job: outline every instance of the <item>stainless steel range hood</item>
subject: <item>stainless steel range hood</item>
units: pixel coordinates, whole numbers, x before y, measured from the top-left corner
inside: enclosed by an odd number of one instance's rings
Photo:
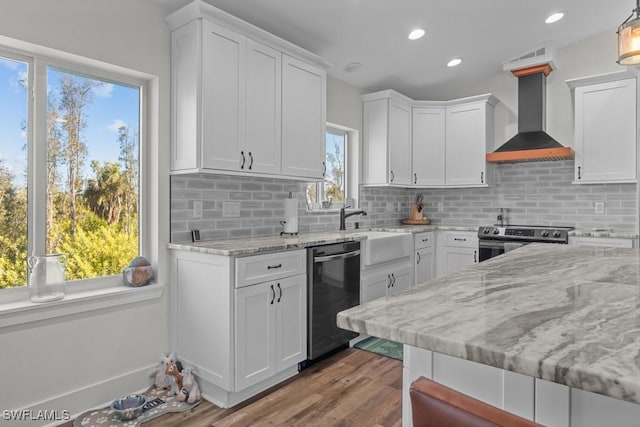
[[[491,163],[511,163],[550,160],[563,160],[576,158],[572,148],[563,146],[552,137],[545,132],[546,80],[546,76],[552,71],[550,64],[546,64],[512,71],[518,79],[518,133],[492,153],[487,153],[486,160]]]

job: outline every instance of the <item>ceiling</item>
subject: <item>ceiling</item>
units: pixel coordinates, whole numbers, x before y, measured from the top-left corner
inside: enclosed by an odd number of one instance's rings
[[[633,0],[361,0],[205,0],[210,4],[323,57],[334,66],[328,72],[334,77],[369,92],[391,88],[416,99],[427,99],[430,93],[446,93],[448,89],[499,72],[503,62],[547,43],[559,48],[604,31],[615,32],[617,26],[629,16],[635,5]],[[553,24],[545,24],[544,20],[550,13],[558,10],[567,11],[565,19]],[[416,27],[425,28],[426,36],[416,41],[408,41],[407,34]],[[447,68],[446,62],[453,57],[461,57],[464,63],[454,68]],[[359,70],[348,72],[342,68],[353,61],[363,64]],[[174,10],[187,0],[164,0]]]

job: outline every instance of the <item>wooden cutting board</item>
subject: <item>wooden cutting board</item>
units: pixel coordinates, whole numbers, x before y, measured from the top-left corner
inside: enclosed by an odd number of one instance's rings
[[[406,218],[408,219],[402,219],[402,223],[408,225],[426,225],[430,224],[430,220],[428,219],[421,219],[419,220]]]

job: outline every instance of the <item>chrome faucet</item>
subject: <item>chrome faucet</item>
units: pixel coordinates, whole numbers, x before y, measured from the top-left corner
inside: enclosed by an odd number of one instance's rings
[[[359,210],[347,213],[345,212],[345,208],[341,208],[340,211],[340,226],[339,230],[345,230],[346,228],[345,220],[349,217],[355,215],[359,215],[366,216],[367,212],[363,210]]]

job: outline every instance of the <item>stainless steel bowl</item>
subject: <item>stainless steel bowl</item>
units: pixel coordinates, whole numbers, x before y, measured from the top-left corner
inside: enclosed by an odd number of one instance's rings
[[[113,402],[111,406],[117,416],[120,420],[127,421],[135,419],[142,413],[144,405],[147,403],[147,397],[143,395],[129,395]]]

